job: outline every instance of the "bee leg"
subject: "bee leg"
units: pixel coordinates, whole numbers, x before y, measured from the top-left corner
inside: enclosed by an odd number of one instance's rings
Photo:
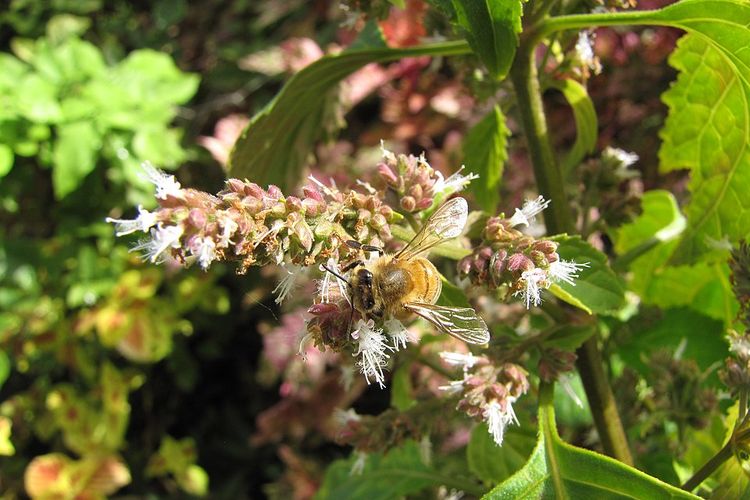
[[[355,240],[348,240],[344,243],[351,248],[364,251],[371,252],[376,252],[380,254],[385,253],[383,248],[372,245],[363,244]]]
[[[356,260],[354,261],[349,263],[341,268],[341,272],[344,273],[349,271],[354,268],[358,266],[363,265],[363,262],[360,260]]]

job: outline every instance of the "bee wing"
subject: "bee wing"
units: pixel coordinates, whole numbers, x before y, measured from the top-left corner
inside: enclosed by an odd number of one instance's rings
[[[409,302],[403,306],[425,319],[437,327],[441,332],[446,333],[468,343],[475,344],[485,344],[489,342],[490,338],[489,330],[483,319],[477,315],[473,308],[449,307],[426,303]]]
[[[407,260],[415,257],[427,251],[447,239],[453,238],[459,235],[465,226],[468,214],[468,206],[465,199],[459,197],[450,199],[438,208],[429,218],[420,230],[406,246],[396,254],[394,258]]]

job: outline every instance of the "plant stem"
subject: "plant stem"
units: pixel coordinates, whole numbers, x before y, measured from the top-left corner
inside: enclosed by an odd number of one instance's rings
[[[550,208],[543,213],[547,230],[551,234],[573,232],[575,227],[568,204],[563,177],[555,159],[548,133],[541,92],[534,56],[535,39],[533,29],[531,38],[525,38],[518,50],[510,74],[517,97],[521,120],[540,193],[552,202]],[[626,437],[604,368],[596,337],[591,337],[577,350],[578,359],[577,363],[595,422],[605,453],[631,466],[633,462]]]
[[[732,457],[732,440],[730,439],[723,448],[719,451],[694,474],[682,487],[682,489],[690,492],[698,486],[716,470],[722,464]]]

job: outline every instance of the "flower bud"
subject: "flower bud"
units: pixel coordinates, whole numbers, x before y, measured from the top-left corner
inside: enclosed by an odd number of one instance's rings
[[[530,270],[535,267],[532,261],[527,257],[521,253],[515,253],[508,258],[508,270],[515,273],[518,273]]]
[[[194,208],[189,211],[188,222],[193,226],[198,229],[202,229],[206,225],[207,219],[206,213],[202,209]]]
[[[416,208],[416,201],[413,197],[409,196],[404,196],[406,197],[401,198],[400,203],[401,208],[407,212],[413,212]]]

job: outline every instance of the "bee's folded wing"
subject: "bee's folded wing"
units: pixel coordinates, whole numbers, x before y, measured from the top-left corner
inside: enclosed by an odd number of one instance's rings
[[[485,344],[489,342],[490,336],[487,326],[472,308],[449,307],[426,303],[411,302],[404,305],[405,308],[415,313],[433,324],[441,331],[468,343],[475,344]]]

